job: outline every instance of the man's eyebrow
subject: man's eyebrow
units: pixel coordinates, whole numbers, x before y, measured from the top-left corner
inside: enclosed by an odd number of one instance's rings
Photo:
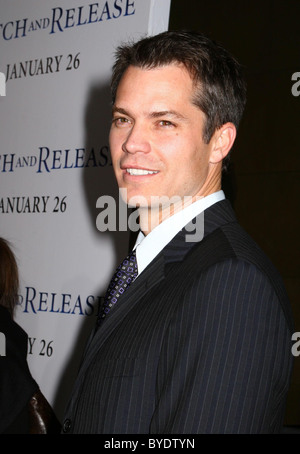
[[[150,112],[150,113],[146,115],[150,118],[156,118],[168,116],[174,118],[176,118],[180,120],[186,120],[186,118],[180,113],[176,111],[172,110],[164,110],[162,111],[156,111]],[[117,113],[122,114],[127,116],[131,116],[131,115],[126,109],[114,105],[112,109],[112,114],[116,114]]]
[[[172,110],[165,110],[163,111],[155,111],[150,113],[149,116],[149,117],[154,118],[164,117],[166,116],[176,118],[181,120],[185,120],[186,119],[183,115],[176,111]]]
[[[129,113],[124,109],[120,107],[114,106],[113,106],[112,110],[112,114],[118,113],[126,115],[130,116],[129,115]]]

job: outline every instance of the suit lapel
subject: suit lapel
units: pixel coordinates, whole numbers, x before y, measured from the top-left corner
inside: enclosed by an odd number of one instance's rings
[[[186,241],[186,235],[191,233],[191,228],[184,229],[180,231],[147,267],[128,289],[108,315],[96,333],[91,335],[79,375],[82,376],[89,365],[94,356],[112,332],[123,320],[128,313],[144,296],[152,287],[162,281],[165,277],[165,267],[171,263],[182,261],[186,255],[198,242],[192,242]],[[232,222],[236,222],[235,216],[230,204],[227,200],[225,200],[217,203],[205,211],[204,216],[204,238],[222,225]]]
[[[137,279],[131,285],[123,296],[119,298],[118,302],[114,308],[109,313],[100,327],[96,332],[91,334],[85,353],[84,359],[79,372],[78,379],[82,376],[88,367],[94,356],[99,350],[115,328],[122,322],[128,311],[134,307],[152,287],[164,279],[165,275],[164,273],[165,263],[163,253],[159,254]]]

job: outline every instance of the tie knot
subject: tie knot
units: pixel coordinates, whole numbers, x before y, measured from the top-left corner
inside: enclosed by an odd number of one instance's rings
[[[132,276],[132,278],[135,278],[137,275],[137,267],[136,254],[135,250],[134,250],[126,257],[117,269],[118,270],[120,270],[128,275]]]

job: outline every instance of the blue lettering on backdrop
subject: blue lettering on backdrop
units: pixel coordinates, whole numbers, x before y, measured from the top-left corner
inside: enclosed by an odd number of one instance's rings
[[[28,18],[25,18],[14,21],[9,21],[5,23],[0,23],[0,36],[3,40],[8,41],[14,39],[26,37],[30,32],[49,29],[49,34],[54,34],[58,32],[63,32],[68,29],[79,26],[100,23],[107,20],[118,19],[122,17],[131,16],[135,14],[135,0],[109,0],[67,9],[62,7],[52,8],[50,17],[41,18],[32,20]]]
[[[0,155],[0,172],[5,173],[13,172],[25,168],[30,168],[34,169],[36,173],[49,173],[53,171],[70,169],[91,168],[111,166],[112,164],[109,148],[107,145],[99,147],[93,147],[89,149],[82,147],[71,149],[62,149],[52,150],[48,147],[44,146],[40,147],[37,156],[33,155],[29,156],[18,156],[14,153]]]
[[[99,296],[89,295],[85,297],[81,295],[74,295],[70,293],[61,293],[38,291],[36,288],[27,286],[25,289],[24,295],[20,294],[19,297],[18,305],[21,306],[24,313],[36,314],[42,312],[46,312],[73,315],[97,316],[99,311],[99,307],[101,303],[101,297]]]

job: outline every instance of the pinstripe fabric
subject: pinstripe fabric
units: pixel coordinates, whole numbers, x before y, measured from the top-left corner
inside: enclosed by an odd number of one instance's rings
[[[222,201],[205,211],[205,238],[197,244],[184,242],[184,232],[179,233],[135,281],[111,312],[88,346],[66,413],[73,433],[137,434],[141,433],[178,434],[217,433],[277,433],[281,428],[292,365],[291,344],[291,321],[289,304],[279,276],[266,257],[238,225],[227,201]]]

